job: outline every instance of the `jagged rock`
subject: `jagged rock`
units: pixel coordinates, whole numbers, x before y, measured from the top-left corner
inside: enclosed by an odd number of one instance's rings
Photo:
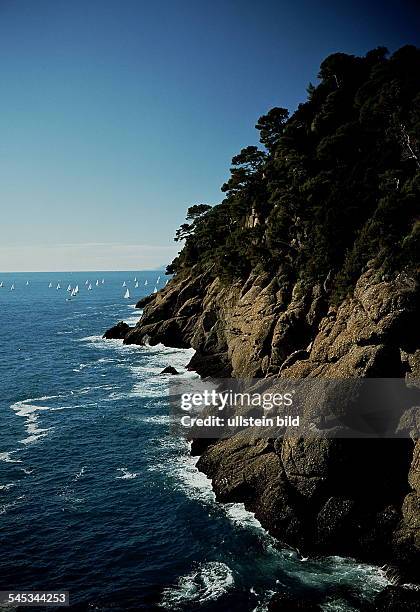
[[[125,337],[133,328],[126,323],[122,321],[111,328],[104,333],[103,338],[106,339],[124,339]]]
[[[160,343],[176,347],[192,347],[197,351],[188,365],[203,377],[251,377],[308,378],[406,377],[414,387],[420,378],[420,341],[415,316],[418,311],[419,285],[415,279],[403,273],[384,280],[371,265],[360,277],[353,296],[329,308],[322,287],[303,288],[299,283],[293,287],[283,279],[253,272],[245,283],[224,284],[209,271],[205,274],[194,269],[173,279],[163,291],[153,295],[145,305],[141,321],[123,338],[126,343]],[[285,437],[272,442],[241,433],[227,440],[195,440],[192,452],[201,455],[197,466],[211,478],[217,498],[222,501],[243,503],[274,536],[304,551],[351,555],[373,560],[395,559],[404,577],[414,580],[413,570],[419,563],[419,445],[409,438],[398,440],[360,440],[330,439],[321,427],[316,437],[303,439]],[[411,427],[417,416],[408,405],[400,421],[401,431]]]
[[[174,366],[167,366],[162,370],[160,374],[163,374],[178,375],[179,373]]]
[[[401,586],[388,586],[380,593],[375,597],[374,604],[374,609],[378,612],[420,612],[420,591],[416,589],[410,588],[403,585]]]

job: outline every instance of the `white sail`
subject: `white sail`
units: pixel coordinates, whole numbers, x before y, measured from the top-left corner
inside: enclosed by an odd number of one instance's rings
[[[90,283],[88,286],[88,290],[92,290],[92,286]]]
[[[99,280],[96,280],[96,284],[95,282],[96,286],[99,286]]]
[[[89,280],[86,280],[85,283],[86,286],[90,285],[89,284]]]
[[[26,286],[29,286],[29,281],[26,281]]]
[[[61,289],[60,283],[58,283],[56,288],[57,290]]]
[[[70,292],[72,291],[72,288],[70,284],[69,284],[67,288],[67,291]]]
[[[165,283],[165,286],[168,284],[169,280],[168,278]]]
[[[15,287],[13,283],[10,288],[11,291],[15,290]]]
[[[137,282],[137,278],[135,276],[134,281],[135,284]]]
[[[145,286],[147,286],[148,282],[146,278],[144,285]]]
[[[50,288],[52,288],[52,283],[50,282],[48,286]]]
[[[157,293],[158,291],[157,287],[155,287],[153,293]]]
[[[101,283],[102,284],[106,283],[105,282],[105,280],[103,277]]]
[[[130,298],[130,295],[128,287],[125,292],[124,297],[126,299]]]
[[[126,287],[126,282],[124,281],[122,285],[122,287]]]
[[[79,290],[79,288],[77,284],[73,291],[74,295],[78,294]]]
[[[3,288],[3,282],[0,282],[0,288]]]
[[[135,288],[138,288],[139,286],[139,284],[137,280],[135,283]]]
[[[76,294],[75,289],[72,289],[71,293],[71,297],[74,297]]]

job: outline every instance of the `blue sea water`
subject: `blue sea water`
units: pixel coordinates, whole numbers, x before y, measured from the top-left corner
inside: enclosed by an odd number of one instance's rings
[[[189,456],[187,443],[169,434],[168,378],[159,374],[166,365],[173,365],[186,377],[193,375],[184,369],[193,352],[162,347],[123,346],[121,341],[102,341],[102,333],[120,319],[134,324],[140,315],[133,302],[153,290],[159,272],[94,272],[90,273],[40,273],[0,274],[1,385],[0,406],[0,590],[69,590],[72,610],[118,611],[139,610],[264,611],[271,594],[280,588],[309,595],[316,590],[324,595],[324,610],[354,610],[352,595],[368,600],[387,583],[379,569],[337,557],[302,560],[294,550],[280,550],[251,514],[239,504],[216,504],[209,480],[195,469],[195,459]],[[68,284],[81,287],[76,299],[66,301]],[[123,300],[123,280],[128,284],[132,298]],[[134,289],[134,275],[139,279],[139,289]],[[84,283],[88,278],[92,284],[91,292]],[[158,288],[166,281],[162,275]]]

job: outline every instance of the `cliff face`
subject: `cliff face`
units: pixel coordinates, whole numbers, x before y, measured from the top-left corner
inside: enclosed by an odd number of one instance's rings
[[[263,377],[267,376],[344,378],[351,377],[399,377],[420,378],[420,346],[418,322],[419,285],[417,278],[404,272],[387,279],[369,265],[357,283],[353,297],[347,297],[338,307],[328,307],[328,282],[305,291],[299,285],[284,290],[279,279],[253,273],[245,283],[226,286],[209,273],[177,276],[162,290],[139,303],[145,309],[139,324],[125,335],[125,344],[161,343],[177,347],[193,347],[196,351],[189,366],[203,376]],[[212,478],[214,490],[221,501],[240,501],[253,511],[264,526],[279,539],[304,551],[332,552],[397,563],[406,580],[415,580],[420,548],[420,446],[411,439],[391,440],[347,440],[283,438],[275,441],[257,440],[238,434],[232,438],[201,447],[198,443],[192,448],[201,453],[198,467]]]

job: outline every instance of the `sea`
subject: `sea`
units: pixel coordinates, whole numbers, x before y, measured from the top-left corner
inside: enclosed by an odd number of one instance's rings
[[[194,352],[158,346],[124,346],[120,340],[103,341],[102,333],[121,319],[134,326],[141,315],[134,302],[165,284],[164,272],[0,273],[0,383],[0,590],[69,591],[71,610],[113,611],[152,610],[263,612],[272,594],[280,590],[308,597],[321,596],[324,611],[357,611],[388,583],[381,569],[342,557],[304,558],[296,550],[280,548],[243,504],[218,504],[209,480],[196,469],[196,459],[190,456],[188,443],[172,434],[168,395],[169,376],[159,374],[168,365],[174,366],[182,377],[197,376],[184,368]],[[68,286],[79,286],[79,294],[69,299]],[[125,284],[131,297],[124,300]]]

